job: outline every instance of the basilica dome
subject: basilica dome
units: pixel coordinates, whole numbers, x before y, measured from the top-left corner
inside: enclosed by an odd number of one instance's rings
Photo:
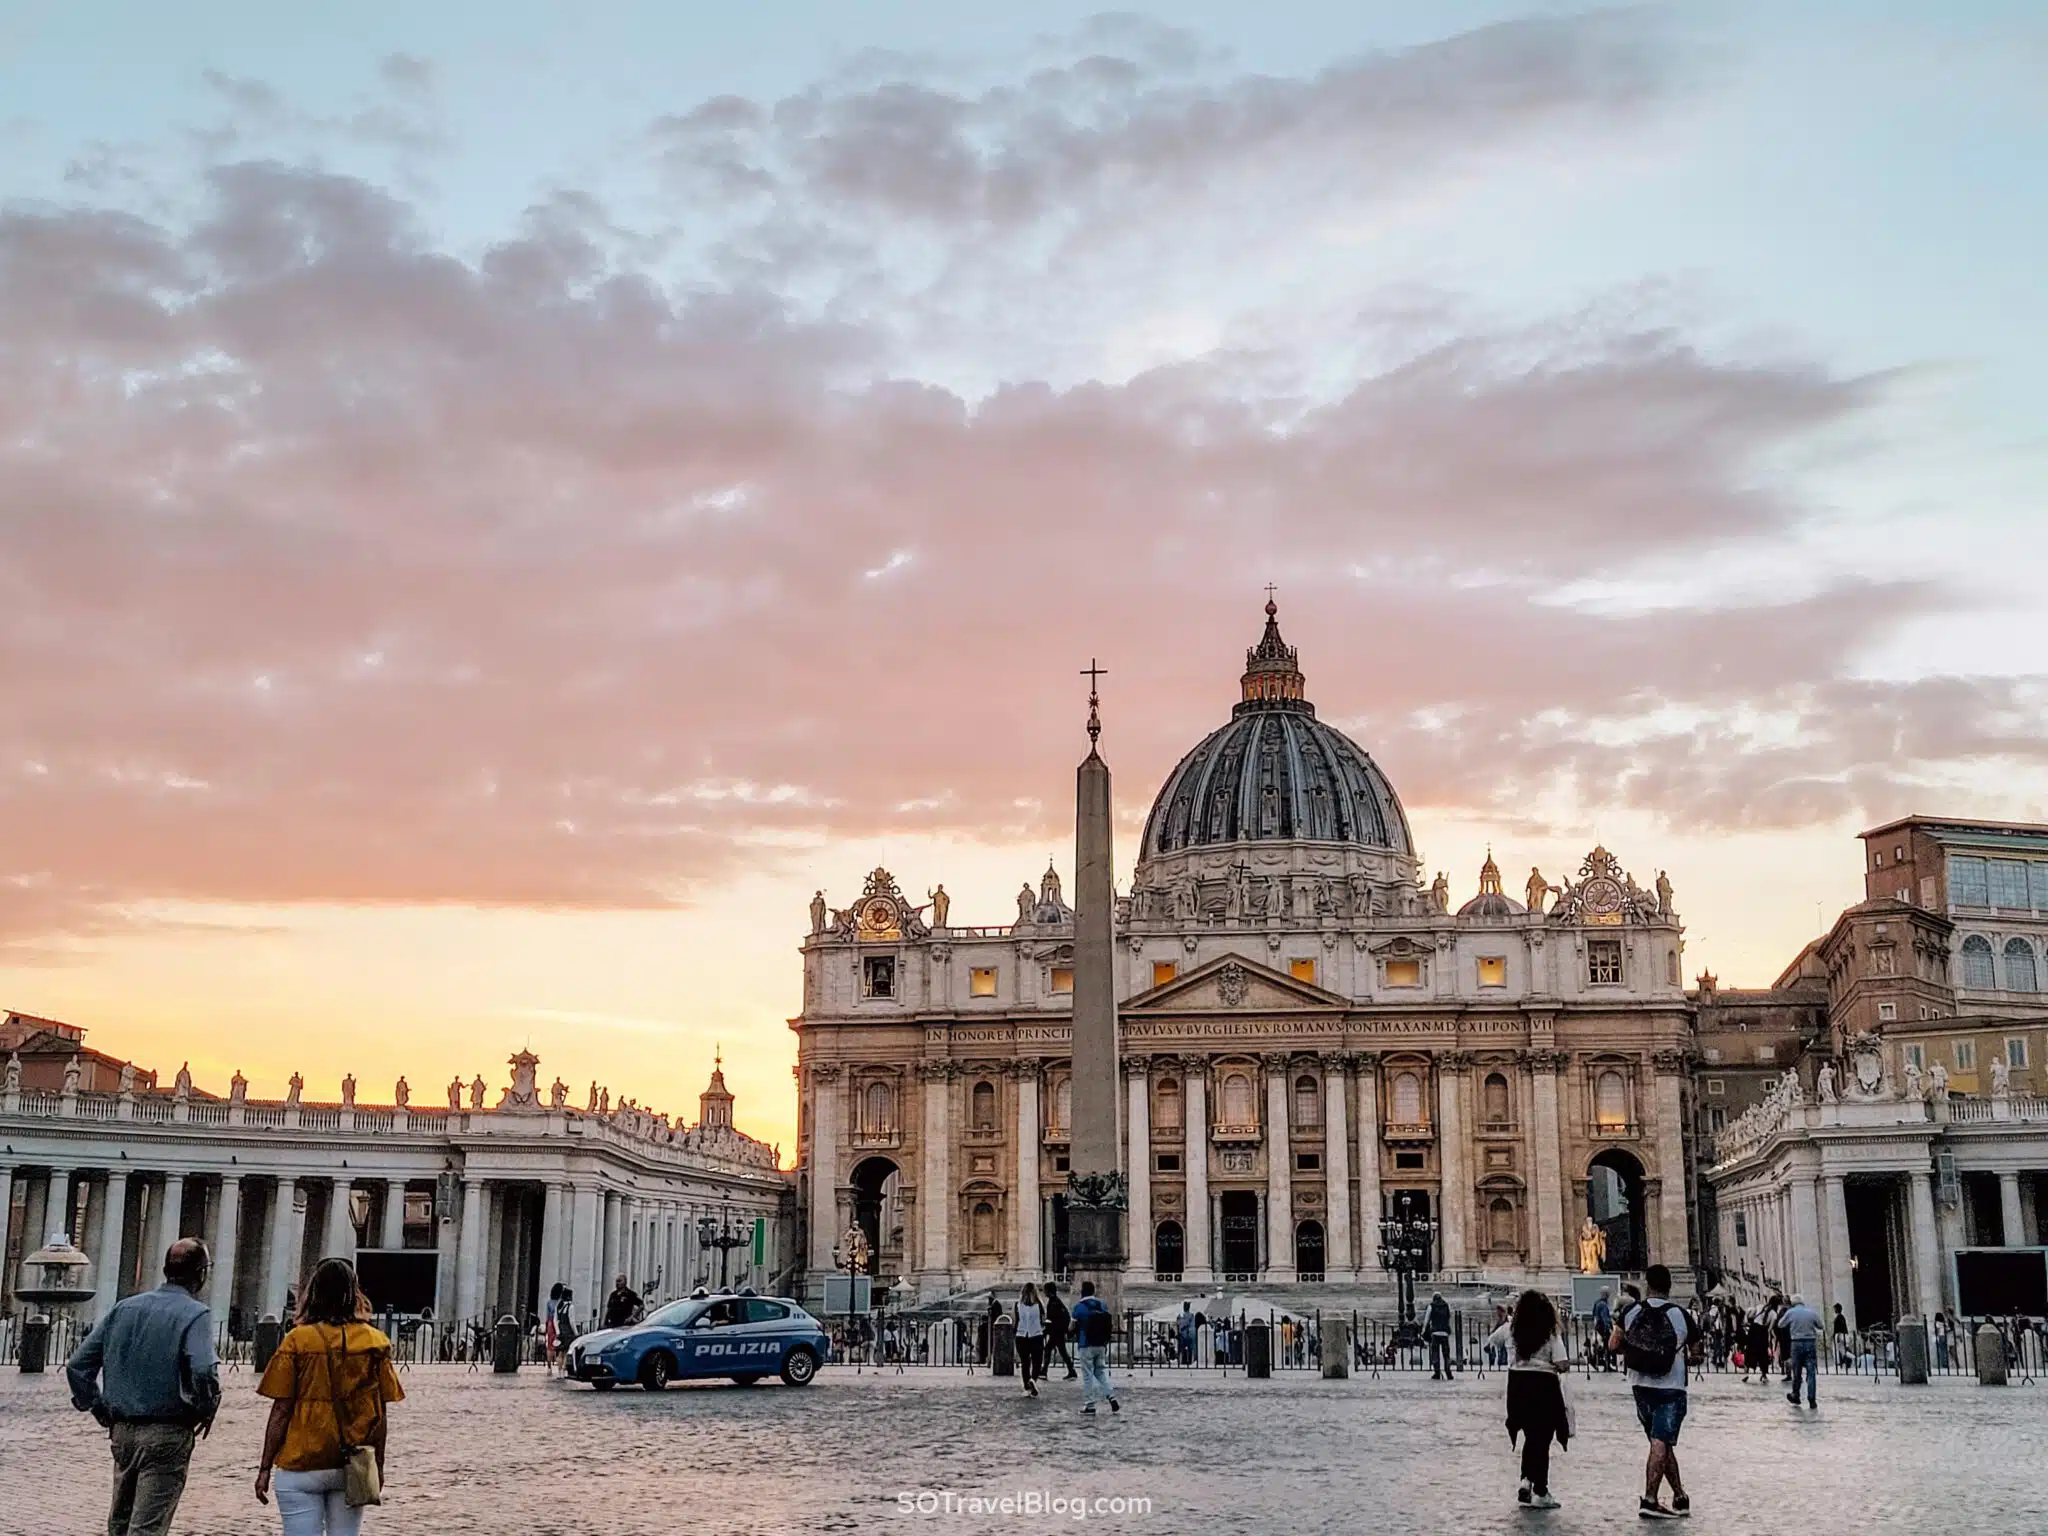
[[[1407,818],[1389,781],[1363,750],[1341,732],[1317,720],[1306,697],[1297,654],[1280,636],[1275,603],[1268,601],[1263,639],[1248,652],[1240,699],[1229,722],[1212,733],[1183,758],[1166,780],[1147,818],[1140,857],[1147,860],[1186,849],[1253,841],[1317,841],[1413,853]]]

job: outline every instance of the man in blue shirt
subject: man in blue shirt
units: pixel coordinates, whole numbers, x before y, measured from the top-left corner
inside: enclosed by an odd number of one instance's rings
[[[1788,1309],[1780,1316],[1779,1325],[1789,1336],[1792,1375],[1787,1400],[1797,1408],[1802,1370],[1805,1374],[1807,1405],[1811,1410],[1817,1408],[1817,1348],[1822,1322],[1818,1312],[1799,1295],[1795,1294]]]
[[[1072,1322],[1078,1342],[1077,1355],[1082,1378],[1083,1414],[1095,1415],[1097,1399],[1106,1399],[1113,1414],[1121,1410],[1108,1376],[1108,1354],[1114,1331],[1114,1320],[1105,1303],[1096,1295],[1093,1281],[1083,1280],[1080,1288],[1081,1296],[1072,1310]]]
[[[206,1245],[195,1239],[180,1239],[170,1247],[164,1262],[165,1285],[124,1299],[76,1347],[66,1366],[75,1408],[90,1412],[109,1429],[116,1470],[108,1536],[164,1536],[181,1498],[196,1437],[208,1431],[221,1399],[211,1313],[198,1297],[211,1267]]]

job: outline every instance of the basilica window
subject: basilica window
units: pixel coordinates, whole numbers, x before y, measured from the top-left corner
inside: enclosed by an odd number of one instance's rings
[[[1169,1078],[1160,1081],[1155,1089],[1155,1123],[1162,1129],[1180,1129],[1183,1123],[1181,1086],[1177,1079]]]
[[[1249,1074],[1239,1070],[1227,1073],[1222,1081],[1221,1103],[1223,1124],[1234,1129],[1256,1127],[1257,1121],[1253,1085]]]
[[[1958,1072],[1974,1072],[1976,1068],[1976,1057],[1975,1042],[1970,1040],[1958,1040],[1953,1043],[1953,1052],[1955,1067]]]
[[[1672,986],[1681,986],[1680,965],[1679,957],[1676,950],[1667,951],[1667,983]]]
[[[870,1082],[862,1093],[862,1130],[864,1135],[873,1138],[883,1138],[893,1134],[895,1118],[891,1084],[879,1079]]]
[[[2026,938],[2014,937],[2005,945],[2004,956],[2007,990],[2032,993],[2038,989],[2038,975],[2034,951]]]
[[[896,962],[894,956],[866,956],[863,961],[863,985],[864,995],[870,998],[893,998],[896,994]]]
[[[2028,1043],[2025,1037],[2007,1037],[2005,1041],[2005,1054],[2008,1067],[2015,1071],[2023,1071],[2028,1069],[2029,1061]]]
[[[1607,1069],[1598,1074],[1595,1084],[1595,1119],[1597,1128],[1603,1131],[1625,1131],[1629,1123],[1627,1082],[1619,1070]]]
[[[1989,888],[1989,872],[1986,859],[1952,855],[1947,863],[1951,903],[1955,905],[1980,907],[1990,905]]]
[[[993,997],[997,995],[997,967],[974,967],[970,969],[970,997]]]
[[[1990,905],[2001,908],[2026,909],[2029,905],[2027,864],[2024,860],[2004,859],[1989,860],[1988,878]]]
[[[1961,947],[1961,986],[1973,989],[1993,989],[1997,986],[1993,954],[1990,943],[1980,935],[1971,935],[1965,938]]]
[[[1480,987],[1504,987],[1507,981],[1506,970],[1506,958],[1502,956],[1482,956],[1477,959],[1477,982]]]
[[[1509,1081],[1503,1074],[1496,1072],[1487,1075],[1482,1086],[1483,1096],[1483,1119],[1490,1124],[1503,1125],[1511,1123],[1512,1117]]]
[[[1070,1128],[1072,1115],[1072,1084],[1070,1078],[1062,1077],[1054,1088],[1052,1106],[1053,1110],[1052,1125],[1063,1134]]]
[[[971,1121],[973,1129],[980,1131],[993,1131],[996,1127],[996,1095],[994,1085],[987,1081],[980,1081],[974,1085],[971,1098]]]
[[[1616,984],[1622,982],[1622,960],[1621,941],[1612,939],[1594,939],[1587,942],[1588,981],[1592,984]]]
[[[1074,989],[1074,970],[1070,967],[1054,967],[1051,972],[1050,991],[1055,994],[1071,994]]]
[[[1152,965],[1152,985],[1155,987],[1163,985],[1175,979],[1177,972],[1177,964],[1172,961],[1154,961]]]
[[[1390,988],[1411,988],[1421,986],[1421,962],[1414,959],[1390,959],[1384,963],[1385,985]]]
[[[1895,1002],[1889,1001],[1880,1001],[1877,1006],[1877,1017],[1882,1022],[1896,1021],[1897,1016],[1897,1007]]]
[[[1391,1123],[1400,1126],[1418,1126],[1428,1123],[1424,1110],[1420,1077],[1410,1070],[1395,1073],[1391,1085]]]
[[[974,1252],[984,1254],[996,1252],[996,1212],[992,1202],[985,1200],[975,1201],[972,1208],[970,1224],[970,1240]]]
[[[1297,1127],[1311,1128],[1321,1124],[1321,1101],[1318,1083],[1313,1076],[1304,1075],[1297,1078],[1294,1085],[1294,1123]]]
[[[1316,960],[1312,957],[1300,957],[1290,960],[1290,974],[1293,979],[1312,984],[1316,983]]]
[[[1514,1251],[1520,1247],[1516,1209],[1512,1201],[1504,1197],[1496,1197],[1490,1203],[1488,1209],[1488,1246],[1491,1251],[1500,1252]]]
[[[1901,1047],[1903,1060],[1907,1064],[1924,1071],[1925,1067],[1925,1046],[1920,1044],[1906,1044]]]

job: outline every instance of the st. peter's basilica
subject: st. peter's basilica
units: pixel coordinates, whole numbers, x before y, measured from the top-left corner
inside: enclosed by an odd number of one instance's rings
[[[1455,904],[1446,876],[1427,879],[1395,789],[1364,749],[1318,718],[1271,601],[1230,718],[1185,755],[1156,794],[1114,929],[1123,1144],[1129,1198],[1126,1283],[1354,1286],[1382,1281],[1378,1221],[1398,1205],[1439,1223],[1428,1267],[1446,1280],[1563,1285],[1590,1217],[1610,1271],[1689,1266],[1686,1148],[1688,1003],[1680,977],[1680,927],[1663,874],[1645,889],[1602,847],[1554,883],[1533,868],[1513,897],[1489,854],[1471,899]],[[813,898],[799,1031],[799,1222],[814,1293],[850,1223],[867,1232],[876,1276],[909,1280],[926,1302],[1063,1269],[1075,916],[1053,871],[1019,891],[1013,922],[956,926],[942,885],[914,904],[880,868],[843,910]]]

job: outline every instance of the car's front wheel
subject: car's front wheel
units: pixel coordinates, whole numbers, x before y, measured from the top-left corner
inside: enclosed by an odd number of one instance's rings
[[[783,1381],[790,1386],[807,1386],[814,1380],[819,1364],[816,1354],[807,1347],[800,1346],[790,1350],[782,1366],[781,1375]]]
[[[731,1378],[735,1385],[742,1387],[750,1387],[758,1382],[761,1378],[760,1373],[744,1373],[735,1375]]]
[[[639,1384],[647,1391],[656,1392],[664,1390],[675,1374],[674,1360],[664,1351],[655,1349],[643,1358],[638,1375]]]

